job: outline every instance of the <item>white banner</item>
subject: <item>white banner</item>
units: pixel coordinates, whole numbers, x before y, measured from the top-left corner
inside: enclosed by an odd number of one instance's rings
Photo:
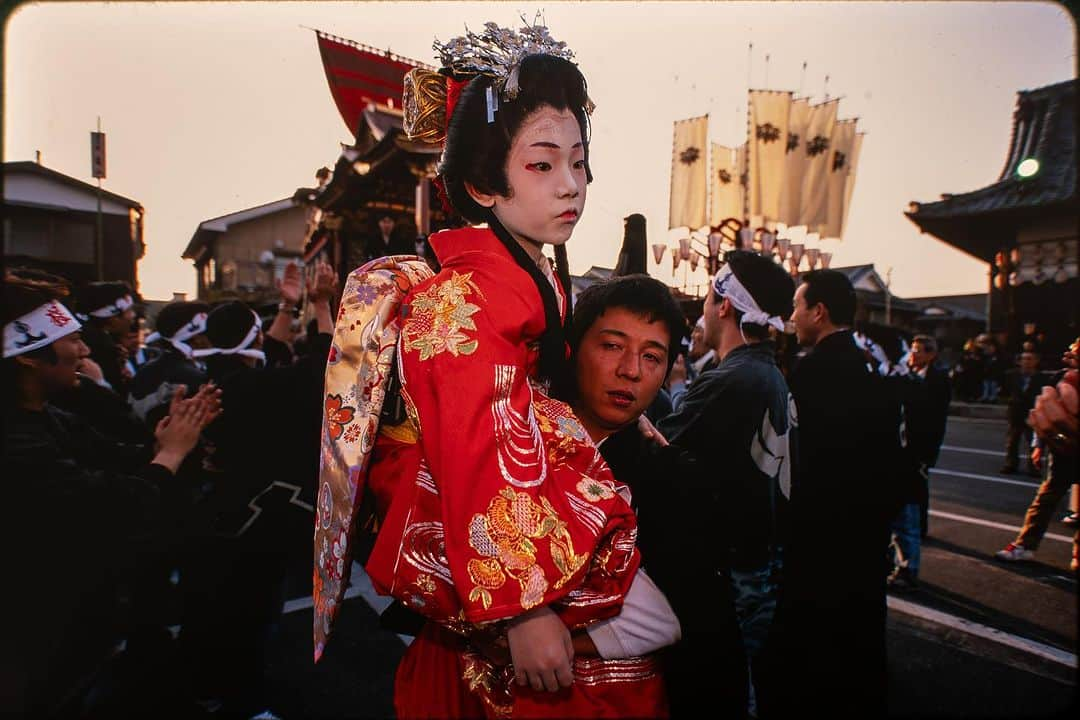
[[[793,94],[789,91],[750,90],[749,95],[750,123],[747,143],[749,148],[749,215],[762,215],[766,222],[779,220],[780,198],[783,187],[789,111]]]
[[[743,197],[741,177],[733,149],[714,143],[712,143],[711,197],[709,221],[710,226],[716,226],[728,218],[743,219]]]
[[[669,228],[685,227],[692,230],[701,228],[706,225],[707,177],[707,149],[708,115],[675,122],[673,148],[669,218]]]
[[[798,225],[802,190],[802,183],[808,161],[805,148],[811,112],[808,98],[792,100],[789,112],[788,130],[785,159],[785,164],[783,188],[781,193],[778,220],[790,226]]]
[[[841,237],[847,180],[849,176],[850,163],[856,135],[856,119],[837,121],[833,134],[830,165],[827,186],[827,207],[825,223],[819,226],[818,231],[822,238],[837,238]]]
[[[845,186],[840,231],[837,239],[842,239],[846,231],[847,221],[851,205],[851,200],[857,176],[857,167],[863,140],[865,133],[856,133],[848,163],[848,175],[845,181]]]
[[[830,146],[835,126],[839,100],[832,100],[812,107],[803,150],[807,162],[803,176],[798,225],[804,225],[811,229],[825,222],[826,218],[827,183],[829,164],[831,157]]]

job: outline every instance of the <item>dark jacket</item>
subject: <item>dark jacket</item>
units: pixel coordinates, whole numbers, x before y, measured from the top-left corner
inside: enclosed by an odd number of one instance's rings
[[[798,480],[793,484],[789,508],[790,534],[784,557],[784,577],[776,619],[784,638],[776,655],[785,665],[778,677],[790,685],[783,696],[799,705],[786,712],[882,715],[885,709],[885,557],[890,525],[903,500],[902,489],[909,471],[900,442],[900,402],[888,380],[870,371],[849,330],[825,336],[795,367],[789,380],[798,411],[799,445]]]
[[[909,449],[916,461],[929,467],[935,467],[945,435],[949,406],[952,394],[948,372],[935,363],[926,368],[925,378],[913,372],[907,376],[907,391],[904,399],[907,441]]]
[[[324,376],[331,336],[323,333],[313,340],[311,353],[289,366],[252,368],[234,356],[211,356],[207,359],[208,375],[222,390],[222,415],[203,432],[213,447],[210,462],[222,479],[214,484],[218,490],[204,509],[213,516],[207,518],[218,533],[229,534],[255,532],[275,549],[299,551],[294,535],[279,532],[282,522],[292,528],[310,526],[319,462]]]
[[[722,566],[748,570],[766,566],[773,549],[781,544],[778,510],[790,485],[791,463],[789,408],[790,396],[786,382],[775,364],[775,346],[771,340],[735,348],[713,369],[701,373],[689,388],[677,410],[659,423],[658,428],[669,442],[690,453],[710,476],[711,486],[717,497],[714,509],[721,553],[726,556]]]
[[[157,346],[158,352],[155,358],[139,367],[130,385],[129,401],[134,414],[143,420],[149,428],[154,428],[167,412],[173,394],[179,386],[185,387],[187,397],[193,397],[207,380],[206,371],[170,344],[163,343]]]
[[[1037,371],[1030,375],[1024,375],[1018,367],[1006,372],[1002,392],[1008,396],[1008,407],[1007,412],[1009,423],[1016,425],[1024,425],[1029,411],[1034,407],[1035,401],[1044,386],[1052,383],[1052,378],[1049,374]]]
[[[740,717],[746,706],[747,668],[735,608],[731,582],[726,572],[731,554],[723,550],[721,509],[726,505],[714,465],[701,463],[691,454],[672,444],[663,448],[643,439],[635,424],[607,438],[598,448],[617,479],[630,486],[638,519],[637,545],[641,552],[642,567],[665,595],[681,624],[682,640],[662,653],[672,718],[697,717],[704,703],[721,717]]]
[[[184,491],[165,467],[149,464],[148,448],[118,445],[95,431],[80,418],[48,405],[40,412],[13,410],[5,416],[2,481],[4,492],[0,523],[6,534],[4,568],[14,585],[5,610],[0,648],[0,708],[24,717],[37,717],[71,704],[114,650],[123,623],[117,600],[118,583],[133,570],[134,556],[174,523],[169,511],[183,503]]]
[[[365,257],[369,259],[392,255],[416,255],[416,249],[414,240],[403,235],[396,227],[389,239],[389,243],[385,243],[379,233],[369,236],[365,242],[364,247]]]
[[[153,441],[152,428],[148,428],[142,420],[134,414],[126,399],[117,394],[114,390],[101,386],[89,378],[81,377],[77,385],[63,391],[52,399],[51,404],[55,407],[80,417],[89,425],[102,434],[115,441],[128,444],[150,445]]]

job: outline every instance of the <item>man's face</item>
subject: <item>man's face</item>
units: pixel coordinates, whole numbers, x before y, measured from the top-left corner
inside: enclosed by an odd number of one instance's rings
[[[666,377],[670,336],[665,324],[659,320],[652,322],[624,308],[613,307],[606,310],[584,334],[575,358],[575,370],[579,394],[574,409],[592,437],[597,440],[634,422],[653,401]]]
[[[523,122],[510,147],[506,162],[506,174],[510,189],[510,197],[494,196],[494,214],[517,241],[535,246],[544,244],[561,245],[568,241],[583,211],[587,185],[585,155],[580,126],[572,113],[543,106]]]
[[[910,362],[911,367],[920,370],[932,363],[936,356],[936,352],[929,352],[921,342],[915,342],[912,346],[912,350]]]
[[[690,360],[695,361],[702,357],[708,350],[704,341],[705,333],[703,325],[699,324],[695,324],[691,332],[688,356]]]
[[[394,220],[389,217],[384,217],[379,219],[378,224],[380,231],[383,236],[389,236],[393,231],[395,224]]]
[[[1031,374],[1037,369],[1038,361],[1038,357],[1035,353],[1029,352],[1023,352],[1020,357],[1020,370],[1026,374]]]
[[[52,344],[57,360],[54,364],[38,360],[30,360],[36,365],[42,386],[48,396],[76,386],[78,382],[77,371],[82,359],[89,356],[89,348],[82,342],[80,333],[73,333],[56,340]]]
[[[810,346],[815,345],[820,332],[818,317],[820,313],[819,306],[807,307],[806,296],[807,285],[803,282],[796,290],[793,301],[794,308],[790,321],[795,331],[797,340],[801,345]]]
[[[133,324],[126,332],[119,343],[132,355],[137,352],[141,343],[141,333],[139,327]]]
[[[135,319],[135,312],[133,308],[128,308],[119,314],[106,320],[104,326],[105,331],[116,340],[120,342],[130,329]]]
[[[703,308],[704,327],[703,332],[703,353],[710,348],[714,349],[720,345],[721,329],[720,307],[724,301],[716,299],[711,289],[707,292]]]

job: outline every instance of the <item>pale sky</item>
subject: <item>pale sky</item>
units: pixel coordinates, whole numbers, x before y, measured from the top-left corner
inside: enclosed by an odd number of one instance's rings
[[[515,27],[541,9],[553,34],[574,49],[595,103],[591,155],[594,177],[582,219],[569,245],[572,271],[614,265],[622,237],[622,218],[635,211],[647,216],[649,242],[673,241],[681,234],[667,229],[673,121],[709,113],[711,140],[732,146],[744,140],[749,43],[753,42],[752,86],[799,91],[803,61],[809,63],[802,92],[822,101],[826,73],[830,97],[842,96],[840,117],[858,116],[864,141],[845,239],[835,250],[833,266],[874,263],[882,276],[891,266],[893,292],[906,297],[986,291],[985,266],[916,229],[902,214],[911,200],[929,201],[996,182],[1006,156],[1016,92],[1070,79],[1076,71],[1075,28],[1065,9],[1051,3],[707,3],[515,3],[399,2],[29,4],[19,8],[6,25],[3,160],[32,160],[39,149],[46,166],[90,183],[89,136],[100,116],[109,142],[107,190],[138,200],[145,206],[147,254],[139,268],[142,294],[154,300],[195,289],[195,272],[180,255],[200,221],[291,196],[297,187],[313,185],[316,168],[333,165],[349,135],[330,96],[311,27],[433,64],[432,39],[449,39],[488,20]],[[672,282],[669,256],[652,273]]]

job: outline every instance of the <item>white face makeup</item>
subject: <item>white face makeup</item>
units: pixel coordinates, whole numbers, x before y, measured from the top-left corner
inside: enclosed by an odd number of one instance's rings
[[[526,119],[514,139],[508,154],[506,168],[511,197],[488,196],[486,204],[493,207],[494,214],[509,232],[534,258],[538,258],[543,244],[560,245],[568,241],[583,211],[587,184],[584,147],[578,122],[572,113],[544,106]]]

